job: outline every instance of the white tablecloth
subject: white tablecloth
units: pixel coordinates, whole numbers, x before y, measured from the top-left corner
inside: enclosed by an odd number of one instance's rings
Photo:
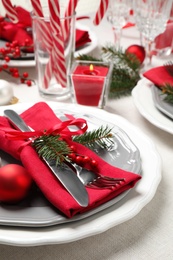
[[[158,259],[169,260],[173,260],[173,169],[172,153],[173,145],[173,135],[161,130],[146,120],[139,112],[135,106],[133,98],[130,96],[116,100],[112,100],[108,102],[106,110],[112,113],[117,114],[127,119],[133,124],[141,129],[154,143],[162,159],[162,179],[154,198],[142,209],[140,213],[130,220],[126,222],[108,230],[103,233],[66,244],[25,247],[4,245],[0,245],[0,260],[21,260],[39,259],[54,260],[89,260],[87,259],[96,260],[136,260],[143,259],[154,260]],[[110,25],[104,20],[99,27],[93,27],[91,19],[84,22],[88,25],[95,31],[100,45],[95,51],[96,56],[99,52],[99,47],[105,44],[105,40],[108,42],[113,41],[113,37]],[[19,103],[31,101],[35,102],[42,100],[39,95],[35,86],[29,88],[22,85],[16,86],[14,82],[14,88],[15,96],[19,98]],[[132,44],[139,43],[138,33],[134,28],[130,28],[123,31],[122,44],[124,48]],[[32,78],[36,77],[35,72],[35,68],[20,68],[21,72],[27,70]],[[153,59],[153,67],[163,63],[163,60]],[[6,76],[5,74],[1,73],[1,78],[10,80],[13,83],[13,79]]]

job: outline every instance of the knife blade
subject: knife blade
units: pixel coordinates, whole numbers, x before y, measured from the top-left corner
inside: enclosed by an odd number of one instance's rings
[[[46,164],[61,183],[71,195],[78,203],[80,206],[84,207],[88,206],[89,200],[87,191],[85,187],[70,167],[66,167],[66,170],[61,170],[53,163],[47,160],[46,158],[42,157],[42,158]],[[31,129],[17,113],[13,110],[7,109],[8,110],[4,110],[4,115],[15,128],[23,132],[33,131]]]

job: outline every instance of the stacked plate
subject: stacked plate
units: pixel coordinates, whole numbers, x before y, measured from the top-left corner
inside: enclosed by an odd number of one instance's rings
[[[0,242],[5,244],[20,245],[38,245],[60,243],[64,243],[77,240],[86,237],[97,234],[132,218],[152,199],[156,191],[161,178],[161,160],[152,142],[139,130],[122,117],[108,113],[105,111],[93,108],[74,105],[72,104],[68,105],[66,104],[48,103],[51,107],[60,118],[64,113],[73,115],[76,117],[81,117],[86,119],[90,130],[96,129],[102,125],[107,125],[113,129],[114,137],[114,147],[109,151],[100,153],[101,157],[108,162],[116,166],[135,173],[142,174],[142,178],[133,189],[123,193],[114,199],[91,211],[77,216],[71,219],[65,218],[58,210],[51,206],[42,195],[36,186],[33,191],[33,195],[26,201],[17,205],[4,205],[0,204]],[[28,108],[31,104],[24,105],[18,104],[12,107],[19,113]],[[14,162],[8,155],[1,152],[1,156],[4,164]],[[0,110],[2,116],[4,108]]]
[[[135,88],[133,89],[132,94],[136,106],[141,114],[150,122],[154,125],[163,130],[172,134],[173,134],[173,105],[172,105],[168,103],[164,100],[165,97],[158,88],[153,85],[150,81],[144,78],[140,80]]]

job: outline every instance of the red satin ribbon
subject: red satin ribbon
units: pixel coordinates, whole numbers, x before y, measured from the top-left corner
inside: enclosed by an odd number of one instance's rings
[[[13,140],[26,140],[30,138],[35,139],[41,136],[46,135],[50,135],[50,134],[54,135],[58,135],[58,134],[62,136],[68,137],[68,138],[75,135],[79,135],[85,133],[88,128],[88,126],[86,120],[81,118],[77,118],[79,119],[66,120],[68,121],[61,122],[59,123],[47,130],[41,130],[29,132],[13,131],[14,130],[9,131],[5,131],[6,134],[5,134],[8,139]],[[74,126],[78,128],[78,130],[75,130],[73,131],[68,128],[70,126]],[[31,141],[27,142],[25,143],[27,144],[31,142]]]

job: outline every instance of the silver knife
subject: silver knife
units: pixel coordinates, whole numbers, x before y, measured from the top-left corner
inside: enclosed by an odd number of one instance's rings
[[[89,200],[87,191],[85,187],[71,168],[71,167],[66,168],[68,169],[61,170],[54,164],[53,164],[47,160],[43,157],[42,158],[47,165],[58,179],[71,195],[78,203],[80,206],[84,207],[88,206]],[[31,129],[17,113],[13,110],[4,110],[4,115],[10,122],[15,128],[23,132],[33,131]]]

